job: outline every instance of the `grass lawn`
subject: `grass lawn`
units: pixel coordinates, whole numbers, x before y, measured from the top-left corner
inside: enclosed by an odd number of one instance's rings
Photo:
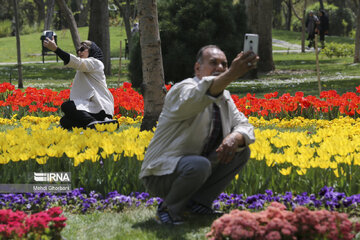
[[[277,39],[289,42],[293,44],[296,44],[301,45],[301,32],[295,32],[284,30],[273,29],[272,31],[272,35],[274,39]],[[342,43],[353,44],[354,42],[354,38],[348,37],[329,36],[325,36],[325,41],[328,42]],[[305,36],[307,39],[307,32]]]
[[[34,33],[20,36],[21,42],[21,52],[22,62],[31,61],[42,61],[41,51],[42,51],[41,41],[40,38],[43,32],[37,32],[39,33]],[[125,53],[125,42],[126,36],[124,27],[120,26],[111,26],[110,29],[110,45],[111,57],[119,57],[120,41],[122,41],[122,50],[123,48],[122,57]],[[0,51],[7,54],[2,54],[0,57],[0,62],[17,62],[16,37],[6,37],[4,38],[0,38]],[[69,52],[75,54],[75,50],[73,44],[70,31],[69,29],[63,29],[65,30],[55,31],[57,35],[57,40],[58,46],[64,50]],[[88,27],[82,27],[78,29],[81,40],[86,40],[88,35]],[[44,60],[56,60],[56,56],[46,56]]]
[[[318,87],[316,69],[316,58],[314,53],[289,53],[273,53],[273,57],[275,65],[275,71],[267,73],[258,73],[258,79],[253,80],[246,78],[242,79],[236,83],[230,85],[228,88],[232,93],[242,95],[249,93],[255,94],[259,97],[266,93],[277,91],[281,94],[288,92],[292,94],[298,91],[302,91],[307,95],[318,95]],[[319,55],[320,67],[320,78],[322,82],[322,90],[337,90],[339,94],[349,91],[356,91],[354,88],[360,85],[360,81],[359,64],[354,64],[352,57],[338,58],[334,57],[330,58],[322,54]],[[75,73],[74,69],[64,68],[62,61],[57,63],[35,64],[24,64],[23,69],[24,87],[48,88],[56,90],[61,90],[70,86]],[[116,87],[124,81],[129,81],[127,65],[130,60],[122,60],[121,78],[119,82],[118,76],[119,66],[119,60],[112,60],[112,75],[107,77],[109,87]],[[17,86],[17,68],[13,65],[0,66],[0,82],[10,82]]]
[[[61,234],[68,240],[75,239],[79,240],[84,239],[138,239],[142,240],[155,239],[187,239],[191,240],[198,239],[206,239],[205,236],[210,230],[210,226],[214,219],[206,217],[194,217],[182,225],[177,226],[159,225],[154,219],[156,210],[154,208],[138,207],[140,208],[128,209],[120,213],[108,212],[103,213],[97,212],[84,215],[65,213],[64,215],[68,218],[66,227]]]
[[[62,61],[57,63],[44,63],[46,64],[39,63],[25,64],[22,66],[23,78],[24,87],[47,88],[49,88],[57,91],[69,88],[75,75],[76,70],[64,67]],[[118,86],[118,81],[121,85],[122,82],[128,81],[128,72],[127,65],[129,61],[123,59],[121,63],[122,65],[120,82],[118,78],[119,66],[119,60],[112,60],[112,75],[107,77],[107,83],[110,88]],[[0,67],[0,82],[9,82],[17,86],[18,82],[17,67],[12,65],[5,65]]]
[[[75,70],[63,67],[63,63],[61,59],[56,63],[40,63],[22,64],[23,79],[24,87],[48,88],[56,90],[61,90],[65,88],[69,88],[75,74]],[[42,61],[41,50],[41,42],[40,37],[43,32],[21,35],[21,45],[22,63],[30,61]],[[110,29],[110,49],[112,58],[119,57],[120,41],[122,41],[122,56],[125,57],[125,42],[126,36],[124,27],[120,26],[116,27],[112,26]],[[7,53],[0,56],[0,63],[17,63],[16,41],[16,37],[7,37],[5,38],[0,38],[0,51]],[[121,76],[120,81],[118,78],[119,74],[119,60],[112,60],[112,75],[107,77],[109,87],[117,87],[118,84],[128,80],[128,69],[127,71],[128,60],[122,60],[121,65]],[[0,82],[10,82],[17,86],[17,66],[13,64],[0,66]],[[75,54],[70,31],[66,29],[60,31],[56,31],[58,41],[58,46],[67,52]],[[88,27],[78,28],[81,40],[86,40],[88,35]],[[56,56],[45,56],[45,61],[52,60],[56,60]]]
[[[228,89],[235,94],[243,95],[248,93],[255,94],[260,97],[269,92],[277,91],[281,94],[288,92],[292,94],[298,91],[302,91],[307,95],[318,95],[318,87],[316,69],[316,58],[314,53],[278,53],[274,52],[273,57],[276,70],[268,73],[258,73],[258,79],[253,80],[244,78],[236,83],[230,85]],[[359,64],[354,64],[352,57],[340,58],[329,58],[320,53],[319,57],[320,63],[320,75],[322,90],[330,90],[335,89],[341,94],[348,91],[355,91],[355,87],[360,85]],[[64,68],[61,59],[58,63],[34,64],[24,64],[23,69],[24,87],[48,88],[56,90],[61,90],[69,87],[76,71],[72,69]],[[35,54],[41,53],[41,44],[40,37],[42,33],[35,33],[21,36],[23,62],[28,61],[41,61],[41,56]],[[116,87],[124,81],[129,81],[127,65],[130,61],[122,59],[120,79],[119,81],[119,60],[112,60],[112,75],[107,77],[109,87]],[[7,54],[0,55],[0,62],[16,62],[16,50],[14,37],[0,38],[0,49],[4,49]],[[124,27],[110,27],[111,51],[111,56],[116,58],[119,54],[119,41],[121,40],[124,46],[125,33]],[[301,44],[301,33],[273,29],[273,38],[296,44]],[[10,82],[17,86],[17,69],[15,65],[4,65],[0,67],[0,82]],[[69,30],[57,31],[59,46],[65,50],[72,51],[73,45]],[[354,39],[347,37],[341,37],[329,36],[325,40],[336,42],[353,43]],[[82,39],[87,39],[88,27],[79,28],[79,32]],[[45,60],[55,60],[55,56],[48,56]],[[273,50],[283,50],[284,48],[276,46]]]
[[[256,96],[260,97],[267,93],[277,91],[281,94],[288,93],[293,94],[298,91],[302,91],[307,95],[319,95],[316,68],[316,57],[314,53],[273,53],[273,57],[275,65],[275,71],[267,73],[258,73],[258,79],[250,80],[245,78],[231,84],[228,88],[231,92],[242,96],[248,93],[256,94]],[[359,63],[354,64],[352,57],[340,58],[330,58],[320,54],[319,59],[320,76],[322,91],[335,90],[340,94],[350,91],[355,92],[355,87],[360,86],[360,80]]]

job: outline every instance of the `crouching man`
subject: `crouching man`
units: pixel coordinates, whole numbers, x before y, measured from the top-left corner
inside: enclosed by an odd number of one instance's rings
[[[226,88],[231,83],[255,67],[259,59],[253,52],[239,53],[229,68],[226,57],[222,50],[214,45],[209,45],[200,49],[197,56],[197,60],[194,66],[195,77],[186,79],[174,85],[167,94],[154,136],[147,150],[141,169],[140,176],[149,192],[154,195],[164,199],[157,209],[156,219],[159,223],[168,224],[181,224],[183,220],[183,213],[187,211],[196,214],[204,214],[208,215],[217,214],[212,207],[212,203],[227,186],[249,159],[250,153],[248,145],[254,142],[254,128],[243,113],[239,112]]]

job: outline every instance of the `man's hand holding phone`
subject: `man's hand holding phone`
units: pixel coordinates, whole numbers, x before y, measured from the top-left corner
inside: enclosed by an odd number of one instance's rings
[[[251,51],[247,51],[246,53],[242,52],[238,54],[232,62],[230,67],[229,70],[232,74],[230,75],[234,75],[235,80],[236,79],[243,76],[244,75],[250,70],[256,68],[256,65],[259,60],[259,57]]]

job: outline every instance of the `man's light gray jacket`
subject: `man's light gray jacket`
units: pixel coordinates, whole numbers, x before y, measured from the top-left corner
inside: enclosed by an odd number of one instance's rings
[[[214,77],[205,77],[200,80],[196,77],[184,80],[174,85],[166,95],[165,101],[154,136],[149,145],[143,162],[140,174],[140,178],[151,175],[161,176],[162,175],[171,174],[175,169],[178,162],[183,156],[190,155],[200,155],[208,137],[212,129],[212,103],[214,102],[220,107],[223,135],[225,137],[232,132],[239,132],[244,136],[246,146],[255,141],[254,128],[248,121],[244,114],[238,111],[228,91],[226,90],[216,98],[211,96],[207,93]]]

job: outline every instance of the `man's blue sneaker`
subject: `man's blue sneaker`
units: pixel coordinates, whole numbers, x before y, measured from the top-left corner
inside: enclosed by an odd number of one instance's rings
[[[182,219],[173,220],[169,213],[167,208],[162,207],[162,202],[158,207],[155,219],[157,223],[162,224],[176,225],[180,225],[184,223]]]
[[[222,216],[224,213],[220,211],[214,210],[214,209],[199,203],[193,202],[192,203],[189,207],[190,212],[194,214],[205,215],[213,216],[218,217]]]

